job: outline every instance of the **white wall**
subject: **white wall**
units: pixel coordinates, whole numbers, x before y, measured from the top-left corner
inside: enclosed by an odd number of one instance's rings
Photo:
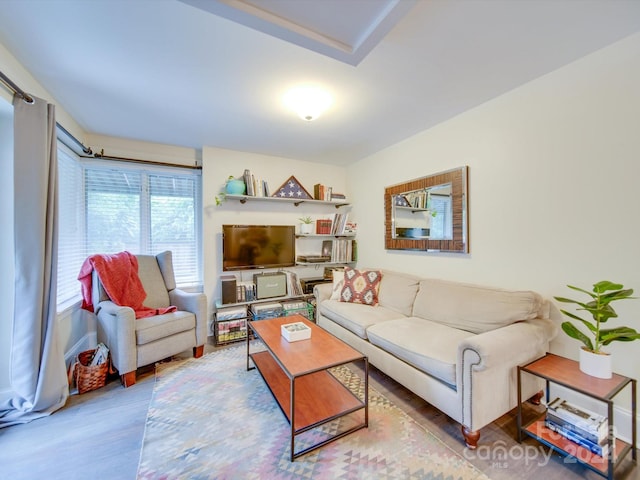
[[[636,214],[640,199],[638,184],[640,177],[640,34],[636,34],[374,155],[348,168],[349,187],[356,202],[353,209],[359,220],[359,263],[407,271],[422,275],[516,289],[533,289],[551,299],[554,295],[573,296],[566,283],[589,288],[603,278],[619,282],[640,292],[640,225]],[[469,165],[470,255],[385,251],[383,197],[385,186],[463,165]],[[612,344],[615,371],[636,378],[640,378],[639,342]],[[640,299],[617,304],[620,319],[610,321],[640,329]],[[577,359],[579,343],[560,333],[550,350]],[[560,323],[558,310],[553,317]]]
[[[313,186],[319,182],[351,197],[346,189],[346,170],[342,167],[300,161],[279,157],[261,155],[253,153],[233,151],[210,147],[205,147],[202,152],[203,166],[203,204],[204,270],[205,274],[204,289],[209,301],[210,313],[215,300],[221,296],[218,278],[222,271],[222,261],[221,224],[257,224],[298,225],[298,217],[310,215],[313,219],[326,217],[328,213],[335,213],[335,207],[328,206],[303,204],[297,207],[290,203],[273,203],[248,202],[243,205],[236,201],[226,201],[217,207],[215,203],[215,196],[221,192],[227,179],[231,175],[241,177],[245,169],[251,170],[254,175],[267,181],[273,194],[292,174],[313,197]],[[322,272],[302,271],[301,277],[322,276]],[[249,280],[254,271],[245,272],[243,279]]]

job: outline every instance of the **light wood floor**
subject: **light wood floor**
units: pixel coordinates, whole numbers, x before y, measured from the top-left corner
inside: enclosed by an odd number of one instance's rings
[[[142,442],[147,411],[153,390],[154,378],[153,366],[138,370],[137,384],[125,390],[116,379],[101,389],[81,395],[72,395],[66,406],[51,416],[22,425],[0,429],[0,478],[19,480],[79,479],[116,480],[135,479]],[[371,386],[385,395],[417,421],[494,480],[529,479],[598,479],[602,477],[576,464],[566,463],[560,455],[552,454],[531,439],[519,444],[516,440],[515,410],[482,429],[479,450],[469,451],[463,445],[458,424],[374,368],[370,370]],[[639,468],[631,462],[629,457],[616,469],[616,479],[640,480]],[[214,351],[215,347],[207,345],[204,352]]]

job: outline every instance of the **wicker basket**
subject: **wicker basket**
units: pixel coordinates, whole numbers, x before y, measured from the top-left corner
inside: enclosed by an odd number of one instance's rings
[[[92,349],[81,352],[78,356],[78,361],[76,362],[74,375],[79,395],[104,386],[106,384],[106,380],[109,369],[110,359],[110,354],[107,361],[101,364],[93,366],[89,365],[95,351]]]

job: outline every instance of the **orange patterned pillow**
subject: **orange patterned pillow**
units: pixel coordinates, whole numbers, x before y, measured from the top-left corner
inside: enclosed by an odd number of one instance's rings
[[[382,272],[373,270],[365,271],[360,271],[349,267],[345,267],[344,272],[344,285],[340,294],[340,302],[359,303],[374,306],[378,304],[378,293],[382,276]]]

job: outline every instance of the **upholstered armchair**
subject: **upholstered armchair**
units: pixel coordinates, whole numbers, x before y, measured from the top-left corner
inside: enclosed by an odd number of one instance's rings
[[[147,295],[143,306],[155,309],[165,309],[170,306],[178,307],[176,311],[136,319],[134,310],[129,307],[116,305],[108,296],[96,271],[92,272],[92,300],[97,318],[97,329],[98,341],[106,344],[110,350],[113,365],[118,371],[125,388],[135,384],[137,368],[141,367],[193,348],[194,358],[202,356],[207,336],[207,305],[205,293],[188,293],[176,288],[171,251],[166,251],[155,256],[149,255],[136,255],[138,266],[138,275]]]

